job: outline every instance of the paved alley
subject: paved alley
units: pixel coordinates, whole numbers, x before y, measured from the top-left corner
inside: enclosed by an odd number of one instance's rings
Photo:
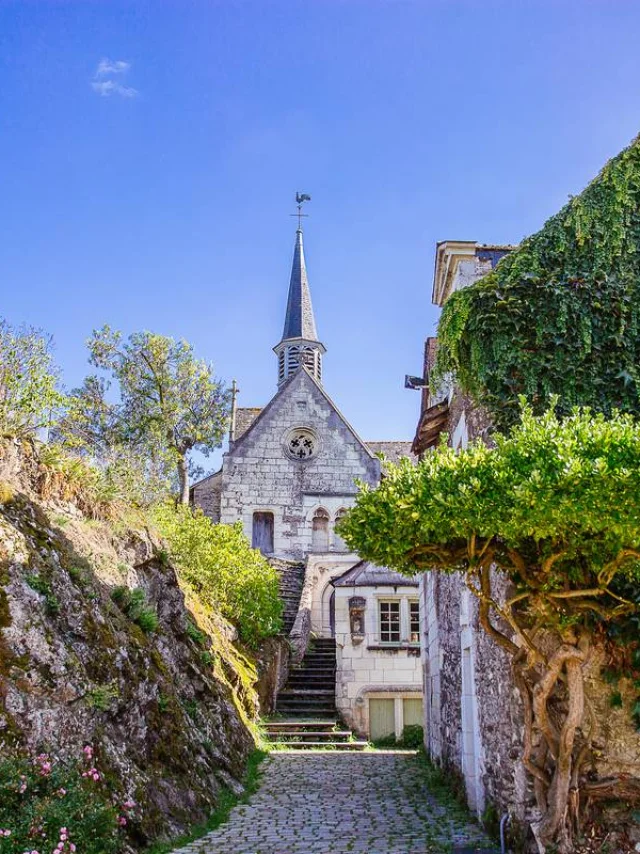
[[[466,822],[453,810],[437,803],[427,791],[420,759],[413,752],[374,752],[302,751],[298,752],[274,752],[265,760],[260,787],[248,803],[235,806],[225,824],[204,837],[180,849],[174,854],[420,854],[451,851],[454,846],[490,846],[478,826]]]

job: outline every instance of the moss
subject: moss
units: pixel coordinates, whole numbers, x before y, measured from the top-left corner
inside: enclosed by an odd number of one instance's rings
[[[9,504],[13,499],[15,494],[12,486],[8,483],[4,481],[0,481],[0,505]]]
[[[0,564],[0,630],[11,625],[11,617],[8,596],[4,588],[8,584],[9,580],[8,572]]]

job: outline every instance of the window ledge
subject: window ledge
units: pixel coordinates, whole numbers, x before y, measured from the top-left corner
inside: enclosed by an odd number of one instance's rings
[[[366,645],[368,650],[378,651],[395,652],[403,650],[413,651],[419,654],[420,648],[419,643],[414,643],[401,642],[397,643],[379,643]]]

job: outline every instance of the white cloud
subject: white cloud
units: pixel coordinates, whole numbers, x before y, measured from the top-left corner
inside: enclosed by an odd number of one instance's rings
[[[100,60],[93,78],[103,77],[114,74],[126,74],[129,70],[132,63],[121,60],[112,61],[107,58],[104,58]]]
[[[115,94],[128,98],[134,97],[139,93],[134,87],[125,86],[115,81],[111,80],[98,81],[94,80],[91,85],[94,90],[101,96],[106,97]]]
[[[126,98],[132,98],[138,95],[138,90],[130,86],[125,85],[118,80],[111,79],[115,76],[120,75],[121,77],[127,75],[131,67],[131,63],[123,60],[111,60],[107,58],[102,58],[98,64],[95,72],[91,81],[91,85],[94,91],[102,97],[108,97],[112,95],[116,95]]]

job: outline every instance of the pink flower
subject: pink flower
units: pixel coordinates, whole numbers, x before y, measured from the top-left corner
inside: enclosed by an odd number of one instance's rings
[[[125,810],[131,810],[135,808],[136,804],[132,799],[128,799],[122,805]]]
[[[8,829],[0,829],[0,837],[4,837],[6,838],[11,836],[12,831]]]
[[[41,754],[36,757],[36,762],[39,767],[39,772],[41,776],[49,776],[51,772],[52,768],[52,762],[50,758],[47,754]]]
[[[84,753],[87,760],[91,760],[93,756],[93,747],[89,745],[86,745],[83,749],[83,753]]]
[[[117,821],[120,826],[124,826],[127,824],[127,820],[125,816],[119,815]]]
[[[66,795],[67,791],[67,790],[63,788],[59,788],[61,789],[57,790],[57,794],[61,797],[63,797]]]

